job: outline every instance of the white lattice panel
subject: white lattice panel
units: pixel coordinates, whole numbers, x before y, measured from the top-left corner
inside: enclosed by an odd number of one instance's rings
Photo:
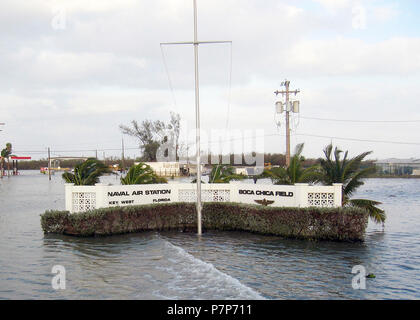
[[[96,208],[96,193],[94,192],[73,192],[72,195],[72,205],[73,211],[71,212],[82,212],[94,209]]]
[[[202,201],[205,202],[229,202],[230,200],[230,190],[202,190]],[[181,190],[183,189],[179,190],[179,201],[182,202],[195,202],[196,200],[196,190]]]
[[[308,206],[325,207],[334,207],[334,193],[308,193]]]
[[[202,200],[205,202],[229,202],[230,200],[230,190],[204,190],[204,192],[202,195]]]

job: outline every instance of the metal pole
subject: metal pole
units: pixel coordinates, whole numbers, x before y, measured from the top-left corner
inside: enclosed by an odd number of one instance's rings
[[[48,170],[49,180],[51,180],[51,164],[50,151],[50,147],[48,147]]]
[[[201,161],[200,138],[200,126],[199,103],[199,83],[198,60],[198,48],[199,44],[226,43],[231,43],[231,41],[197,41],[197,7],[196,0],[193,0],[194,14],[194,42],[177,42],[161,43],[161,45],[193,44],[194,46],[195,77],[195,97],[196,119],[196,144],[197,152],[196,156],[197,174],[197,202],[196,209],[197,207],[198,229],[198,234],[201,235],[202,231],[201,211],[202,207],[201,202]]]
[[[290,138],[289,119],[289,87],[290,81],[285,80],[286,94],[286,167],[289,167],[290,163]]]
[[[196,151],[197,179],[196,183],[197,187],[197,201],[196,205],[197,211],[197,221],[198,225],[197,230],[198,235],[202,235],[202,226],[201,207],[202,209],[201,200],[201,166],[200,133],[200,125],[199,102],[199,82],[198,59],[198,51],[197,28],[197,7],[196,0],[193,0],[194,12],[194,51],[195,73],[195,100],[196,122]]]
[[[124,151],[124,141],[122,137],[122,164],[121,173],[124,173],[125,171],[125,166]]]

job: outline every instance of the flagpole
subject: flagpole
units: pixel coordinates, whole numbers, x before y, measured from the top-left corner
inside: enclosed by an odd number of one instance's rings
[[[196,122],[196,155],[197,177],[196,185],[197,187],[197,201],[196,205],[197,213],[197,234],[200,235],[202,234],[202,220],[201,211],[202,207],[201,198],[201,161],[200,138],[200,127],[199,92],[199,81],[198,58],[198,45],[199,45],[197,37],[197,7],[196,0],[193,0],[194,12],[194,47],[195,87],[195,100]]]
[[[198,41],[197,36],[197,7],[196,0],[193,0],[194,18],[194,42],[170,42],[160,43],[161,46],[166,45],[194,45],[195,87],[195,100],[196,122],[196,151],[197,179],[196,183],[197,189],[196,191],[197,195],[197,200],[196,204],[197,212],[197,231],[198,235],[202,235],[202,218],[201,183],[201,161],[200,138],[200,124],[199,101],[199,80],[198,57],[198,48],[199,44],[207,44],[228,43],[232,43],[232,41]]]

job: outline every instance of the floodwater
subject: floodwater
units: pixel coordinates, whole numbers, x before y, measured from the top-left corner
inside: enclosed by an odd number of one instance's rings
[[[47,209],[64,209],[64,184],[59,174],[53,176],[52,181],[36,171],[26,171],[20,176],[0,179],[0,299],[420,299],[420,179],[368,179],[355,196],[381,201],[388,217],[385,227],[369,222],[365,243],[314,242],[235,232],[209,232],[198,238],[195,234],[171,232],[158,233],[154,232],[95,238],[79,238],[55,235],[43,235],[40,224],[40,214]],[[352,268],[357,265],[365,266],[366,272],[376,274],[376,279],[366,279],[366,289],[356,290],[352,288]],[[55,264],[65,267],[66,290],[54,290],[51,283],[54,276],[51,269]],[[104,177],[103,182],[118,183],[115,177]]]

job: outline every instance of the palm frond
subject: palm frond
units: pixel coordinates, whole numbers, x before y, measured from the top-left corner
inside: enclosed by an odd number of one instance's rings
[[[304,144],[305,143],[300,143],[302,144],[297,144],[295,148],[294,156],[300,156],[303,150]]]
[[[350,199],[351,194],[359,187],[364,184],[363,179],[376,171],[376,167],[369,167],[361,170],[362,162],[372,151],[364,152],[348,160],[348,151],[345,152],[342,160],[341,155],[342,151],[336,147],[334,150],[334,161],[332,158],[332,153],[333,147],[330,143],[324,150],[325,159],[320,159],[320,166],[322,174],[318,181],[328,185],[335,183],[343,183],[342,201],[342,205],[358,206],[367,210],[371,219],[378,223],[385,221],[386,217],[384,211],[375,205],[381,204],[376,201],[364,199]]]
[[[275,167],[270,170],[265,170],[262,176],[270,178],[274,184],[279,185],[291,185],[297,183],[310,183],[318,181],[323,177],[320,173],[319,166],[312,166],[308,168],[304,168],[303,165],[305,158],[301,154],[303,150],[304,145],[303,143],[297,145],[295,149],[295,154],[291,157],[289,166],[287,168],[279,167]],[[326,150],[324,151],[327,153],[330,151]]]
[[[386,219],[386,216],[385,211],[375,206],[382,204],[381,203],[381,202],[371,200],[363,199],[350,199],[349,202],[350,205],[353,206],[366,209],[369,213],[369,217],[376,223],[384,223]]]
[[[286,169],[282,167],[275,167],[270,170],[264,170],[263,175],[266,177],[270,178],[273,184],[278,185],[290,185],[291,183],[290,178]]]
[[[372,151],[368,151],[360,154],[349,160],[347,164],[345,165],[343,175],[343,181],[344,181],[350,177],[353,173],[358,171],[359,170],[362,163],[362,162],[366,156],[372,153]]]
[[[150,166],[144,163],[140,163],[137,165],[133,165],[128,171],[125,177],[121,177],[121,182],[123,185],[146,184],[168,183],[166,179],[157,175]]]
[[[301,174],[298,182],[303,183],[314,183],[320,181],[322,178],[322,173],[320,170],[319,166],[315,165],[313,166],[312,166],[303,170]]]
[[[234,172],[234,168],[232,166],[220,164],[219,165],[213,166],[212,170],[210,173],[209,179],[209,183],[228,183],[233,180],[241,180],[246,178],[246,176],[242,175],[235,174]]]
[[[345,195],[349,196],[359,187],[365,183],[361,179],[365,178],[376,171],[376,167],[368,167],[357,172],[350,177],[349,180],[346,185],[343,186],[343,191]]]
[[[99,182],[99,177],[107,173],[112,173],[105,164],[98,160],[94,158],[90,158],[85,161],[76,165],[74,169],[74,174],[69,172],[63,173],[62,177],[65,181],[69,183],[73,183],[76,185],[93,185]]]

